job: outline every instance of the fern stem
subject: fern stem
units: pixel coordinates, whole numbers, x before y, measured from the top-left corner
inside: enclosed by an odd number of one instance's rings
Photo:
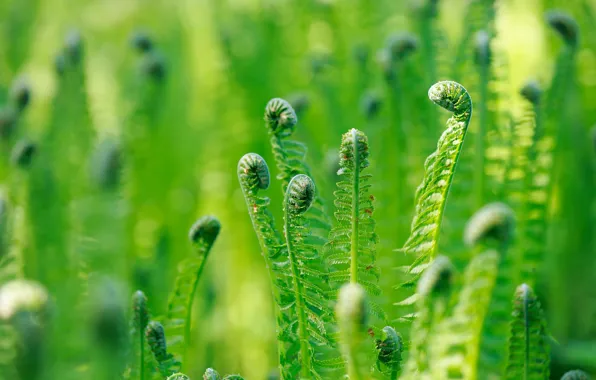
[[[355,172],[353,180],[352,197],[352,211],[351,226],[352,230],[351,239],[351,272],[350,279],[352,283],[358,283],[358,250],[359,244],[358,240],[359,236],[359,206],[360,202],[359,195],[360,191],[359,187],[360,173],[360,157],[358,150],[359,141],[358,139],[357,130],[353,129],[351,131],[354,149],[354,164]]]

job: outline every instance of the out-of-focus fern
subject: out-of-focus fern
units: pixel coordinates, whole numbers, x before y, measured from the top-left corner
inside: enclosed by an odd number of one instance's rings
[[[423,273],[417,285],[416,317],[412,325],[411,340],[408,359],[404,367],[403,379],[430,379],[431,353],[431,338],[448,309],[453,275],[453,266],[446,256],[437,256]]]
[[[148,359],[147,352],[149,348],[145,341],[145,330],[150,319],[150,315],[147,304],[147,298],[143,292],[139,290],[132,295],[132,312],[130,336],[133,347],[129,365],[130,370],[127,378],[137,378],[140,380],[144,380],[145,376]]]
[[[477,250],[496,249],[499,253],[499,259],[498,270],[489,305],[481,332],[477,366],[477,378],[491,378],[501,376],[505,370],[509,318],[510,312],[510,296],[513,291],[513,286],[514,269],[511,264],[512,259],[508,253],[508,249],[512,242],[515,222],[513,213],[509,207],[501,203],[491,203],[478,210],[472,217],[465,229],[464,240],[467,245]]]
[[[146,339],[157,365],[157,369],[163,377],[169,376],[176,372],[178,372],[180,367],[180,362],[174,358],[172,354],[167,351],[166,337],[163,325],[156,321],[149,321],[145,330]]]
[[[199,219],[191,228],[189,232],[189,238],[193,245],[195,253],[181,262],[178,267],[179,271],[176,281],[168,302],[167,319],[165,328],[169,337],[168,351],[179,359],[184,356],[186,347],[189,343],[190,338],[192,306],[199,281],[208,256],[221,228],[220,222],[214,216],[206,216]]]
[[[269,135],[271,145],[276,163],[279,173],[277,178],[281,180],[282,184],[282,191],[285,193],[290,180],[297,174],[311,175],[309,167],[305,162],[307,149],[305,145],[299,142],[289,139],[293,132],[298,121],[294,110],[288,102],[279,98],[274,98],[268,102],[265,111],[265,120]],[[329,218],[326,213],[321,199],[316,198],[308,218],[315,236],[321,239],[322,242],[326,241],[330,226]]]
[[[260,155],[253,153],[248,153],[241,158],[238,164],[237,174],[245,199],[250,217],[271,279],[273,296],[277,306],[276,317],[279,361],[280,371],[283,378],[292,378],[297,370],[298,360],[296,356],[299,349],[299,340],[292,326],[295,316],[295,297],[292,289],[291,276],[291,270],[286,248],[282,243],[282,239],[275,226],[273,218],[269,210],[269,197],[259,196],[259,191],[269,188],[270,176],[269,169],[265,161]]]
[[[178,372],[178,373],[173,374],[168,377],[167,380],[190,380],[190,379],[187,375]]]
[[[203,379],[206,380],[244,380],[242,379],[244,378],[239,375],[228,375],[223,377],[215,370],[211,368],[208,368],[203,375]],[[179,379],[181,380],[188,379],[187,377],[184,377]],[[173,378],[177,380],[180,378],[175,378]]]
[[[326,325],[331,320],[332,315],[329,309],[329,304],[321,278],[325,273],[320,271],[321,266],[319,254],[313,246],[306,243],[305,238],[310,234],[305,214],[313,203],[315,196],[315,185],[308,175],[300,174],[291,179],[286,191],[284,201],[284,228],[286,247],[288,254],[292,278],[292,286],[295,302],[295,326],[289,326],[297,329],[300,343],[298,365],[299,373],[294,373],[294,378],[299,375],[303,378],[320,378],[316,364],[315,347],[322,345],[331,345]]]
[[[370,175],[361,173],[369,166],[369,150],[367,137],[360,131],[353,129],[343,135],[339,154],[340,158],[339,162],[340,168],[338,173],[342,179],[337,184],[335,199],[337,225],[330,232],[326,258],[333,272],[330,276],[330,281],[338,283],[350,282],[361,284],[367,291],[369,299],[381,292],[378,283],[380,273],[376,263],[375,246],[377,239],[375,232],[375,223],[372,217],[374,208],[368,182]],[[385,314],[378,305],[371,303],[371,310],[379,317],[385,321]]]
[[[587,373],[581,370],[573,370],[566,372],[561,378],[561,380],[590,380],[591,378]]]
[[[545,321],[539,301],[531,288],[527,284],[522,284],[516,290],[513,302],[513,310],[511,324],[511,334],[509,340],[509,356],[506,375],[506,379],[521,379],[525,380],[549,378],[549,366],[550,360]]]
[[[369,369],[366,363],[366,352],[363,346],[365,340],[368,318],[368,307],[366,293],[363,287],[356,283],[351,282],[346,284],[340,289],[335,312],[338,325],[341,344],[344,358],[346,359],[346,367],[349,379],[361,380],[366,378],[366,373]]]
[[[494,250],[489,250],[476,255],[465,270],[462,287],[451,315],[443,321],[437,329],[436,335],[431,337],[432,377],[438,379],[471,379],[476,378],[476,365],[478,356],[480,335],[484,319],[488,309],[498,270],[499,254]]]
[[[416,209],[411,228],[411,234],[401,250],[417,257],[407,270],[411,279],[401,286],[414,286],[421,274],[435,256],[438,248],[438,240],[444,209],[472,112],[472,104],[471,99],[465,88],[457,83],[448,81],[435,84],[429,90],[429,98],[438,105],[454,113],[452,117],[447,121],[447,128],[438,141],[437,150],[430,155],[425,162],[425,177],[416,191]],[[414,304],[416,299],[415,295],[399,303],[399,305],[406,306]]]

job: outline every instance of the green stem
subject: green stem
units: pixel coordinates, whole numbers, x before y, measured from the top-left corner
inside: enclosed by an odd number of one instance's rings
[[[288,210],[289,203],[289,192],[290,188],[288,185],[286,192],[284,201],[285,205],[284,214],[284,224],[286,244],[288,252],[293,280],[293,287],[296,303],[296,309],[298,320],[300,346],[301,368],[301,377],[305,379],[310,378],[310,355],[308,341],[308,336],[306,315],[304,311],[305,307],[302,297],[303,292],[301,284],[299,280],[300,274],[297,265],[297,261],[294,254],[292,241],[290,237],[291,232],[290,213]]]
[[[530,329],[528,303],[528,292],[524,292],[523,297],[524,328],[525,346],[525,355],[524,376],[524,380],[528,380],[530,375],[529,373],[530,357]]]
[[[361,367],[358,362],[358,351],[357,346],[354,342],[350,342],[349,354],[348,358],[348,375],[350,380],[359,380],[363,379],[362,375],[360,372]]]
[[[351,274],[350,278],[352,283],[358,283],[358,263],[359,215],[359,181],[360,167],[358,145],[358,140],[357,131],[352,128],[352,133],[354,153],[354,173],[352,195],[352,215],[351,222],[352,226],[351,245]]]
[[[144,362],[144,331],[141,329],[139,329],[140,342],[140,373],[139,378],[140,380],[144,380],[144,371],[145,367]]]
[[[193,283],[193,287],[190,296],[187,306],[186,310],[185,327],[185,346],[183,349],[184,355],[185,360],[186,358],[186,348],[188,347],[190,340],[191,328],[192,306],[196,293],[198,287],[198,283],[205,265],[207,257],[202,253],[203,258],[200,265],[198,269]],[[201,249],[205,249],[203,246]]]

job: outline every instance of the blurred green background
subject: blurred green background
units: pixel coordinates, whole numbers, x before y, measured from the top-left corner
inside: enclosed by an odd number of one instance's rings
[[[124,299],[138,288],[146,292],[153,315],[163,314],[179,261],[190,253],[187,230],[200,215],[211,214],[221,219],[222,231],[211,254],[195,306],[191,362],[184,363],[184,372],[196,379],[209,365],[225,373],[240,373],[248,379],[262,379],[277,365],[273,310],[267,274],[236,177],[236,163],[245,152],[258,152],[274,167],[262,114],[269,98],[285,97],[297,108],[299,120],[295,138],[306,143],[318,191],[331,209],[340,136],[352,127],[369,134],[380,240],[378,251],[388,314],[394,319],[400,314],[389,305],[399,300],[392,289],[400,277],[391,268],[409,261],[396,251],[406,239],[413,210],[413,194],[422,177],[423,160],[432,150],[448,116],[428,102],[425,92],[436,80],[455,79],[468,88],[475,102],[474,88],[482,81],[473,65],[473,33],[488,26],[467,1],[437,1],[438,13],[432,24],[419,14],[428,1],[317,0],[109,0],[87,1],[45,0],[0,0],[0,104],[8,103],[12,84],[24,79],[31,86],[31,101],[9,138],[3,140],[1,174],[4,190],[27,207],[20,248],[24,253],[24,277],[39,279],[56,299],[67,293],[65,305],[86,292],[60,283],[59,279],[82,271],[75,268],[67,275],[63,258],[83,254],[91,270],[114,278]],[[544,11],[554,8],[569,12],[580,25],[580,43],[575,62],[577,119],[584,145],[596,120],[596,2],[588,0],[498,0],[493,45],[496,69],[507,77],[490,85],[499,91],[499,103],[488,105],[516,119],[522,112],[517,92],[529,78],[548,87],[562,43],[544,22]],[[562,312],[551,318],[551,334],[566,348],[558,359],[562,367],[577,365],[596,367],[596,298],[595,264],[593,150],[585,167],[571,167],[569,177],[584,176],[585,181],[574,186],[564,202],[553,201],[553,214],[560,207],[577,208],[582,235],[562,234],[541,273],[541,296],[546,307]],[[60,102],[59,54],[67,54],[75,30],[80,34],[83,57],[80,93],[71,92]],[[399,79],[390,86],[382,52],[396,32],[412,32],[419,46],[397,70]],[[93,176],[103,145],[115,142],[120,146],[123,171],[121,185],[105,190]],[[48,168],[58,168],[42,182],[36,182],[8,164],[11,149],[23,137],[38,144],[30,174],[40,176]],[[150,59],[135,49],[131,40],[146,33],[155,46]],[[276,181],[269,192],[277,221],[281,220],[281,192]],[[556,269],[561,272],[555,295],[550,279]],[[378,114],[371,115],[370,99],[381,102]],[[574,223],[556,228],[572,232]],[[161,75],[151,58],[164,65]],[[456,198],[457,181],[446,218]],[[563,147],[572,152],[577,140]],[[401,166],[413,169],[399,172]]]

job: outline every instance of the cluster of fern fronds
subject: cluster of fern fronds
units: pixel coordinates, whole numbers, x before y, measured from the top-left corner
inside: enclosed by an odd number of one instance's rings
[[[596,5],[587,0],[571,4],[558,0],[514,3],[500,0],[422,1],[147,2],[123,1],[121,14],[91,1],[66,8],[55,0],[0,0],[0,70],[0,380],[101,379],[231,379],[254,378],[283,379],[587,379],[596,374],[596,127],[596,35]],[[81,30],[71,30],[58,48],[39,42],[53,38],[57,24],[75,13]],[[97,43],[108,34],[121,44],[133,23],[152,26],[135,31],[124,46]],[[531,13],[534,30],[518,30],[516,11]],[[520,53],[516,38],[528,34],[537,48]],[[520,82],[520,54],[536,76]],[[289,89],[301,90],[280,98]]]

